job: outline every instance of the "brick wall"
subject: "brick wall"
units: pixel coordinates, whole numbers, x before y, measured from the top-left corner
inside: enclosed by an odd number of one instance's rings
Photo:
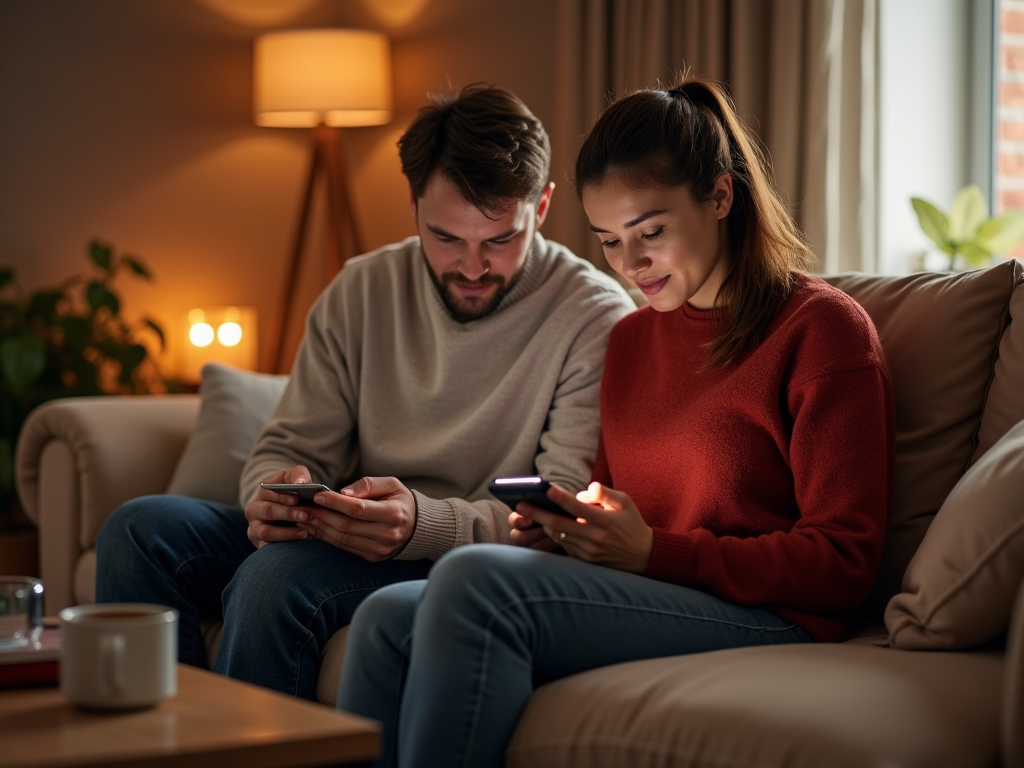
[[[996,136],[993,209],[997,213],[1010,209],[1024,209],[1024,0],[999,0],[997,9],[999,22],[997,39],[998,51],[996,78]],[[1024,243],[1010,255],[1024,259]]]

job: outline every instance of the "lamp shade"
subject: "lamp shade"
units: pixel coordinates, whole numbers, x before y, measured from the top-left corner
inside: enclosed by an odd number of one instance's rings
[[[255,40],[254,77],[254,119],[258,125],[270,127],[311,127],[321,123],[333,126],[356,126],[379,125],[389,122],[392,116],[392,100],[390,46],[386,36],[375,32],[345,29],[312,29],[275,32],[260,36]]]

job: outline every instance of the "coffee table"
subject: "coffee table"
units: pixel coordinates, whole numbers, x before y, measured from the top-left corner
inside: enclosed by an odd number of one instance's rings
[[[104,713],[80,709],[64,698],[56,687],[0,691],[0,765],[4,768],[70,766],[160,766],[164,768],[243,765],[247,768],[272,768],[278,766],[308,766],[373,760],[378,754],[379,726],[372,721],[180,664],[178,668],[178,695],[149,709],[114,713]]]

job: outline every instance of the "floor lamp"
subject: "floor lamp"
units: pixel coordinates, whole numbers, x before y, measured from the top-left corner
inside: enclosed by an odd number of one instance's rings
[[[255,42],[254,75],[254,120],[263,127],[310,128],[310,162],[280,301],[280,310],[271,328],[267,370],[271,372],[285,373],[284,334],[294,309],[299,274],[314,197],[318,186],[326,186],[329,241],[325,281],[334,277],[346,259],[363,251],[360,231],[353,210],[341,127],[380,125],[390,121],[392,112],[391,64],[387,37],[376,32],[342,29],[309,29],[275,32],[259,36]]]

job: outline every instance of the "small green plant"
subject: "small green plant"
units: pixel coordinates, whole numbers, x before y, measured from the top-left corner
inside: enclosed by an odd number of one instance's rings
[[[174,387],[174,383],[163,380],[147,347],[141,343],[148,334],[163,348],[165,335],[159,325],[148,318],[130,324],[121,313],[121,301],[110,285],[121,272],[149,281],[152,273],[135,255],[115,255],[113,247],[95,240],[87,248],[93,274],[72,276],[55,287],[38,290],[26,295],[18,288],[13,269],[0,267],[0,530],[11,527],[15,499],[14,476],[14,449],[20,428],[31,409],[44,402],[66,396],[160,392]]]
[[[981,190],[975,185],[969,185],[960,190],[955,197],[948,216],[931,203],[919,198],[910,198],[922,230],[949,259],[949,271],[956,271],[960,264],[959,255],[968,266],[981,267],[989,265],[994,255],[1006,255],[1024,239],[1024,212],[1012,210],[990,218],[987,204]]]

